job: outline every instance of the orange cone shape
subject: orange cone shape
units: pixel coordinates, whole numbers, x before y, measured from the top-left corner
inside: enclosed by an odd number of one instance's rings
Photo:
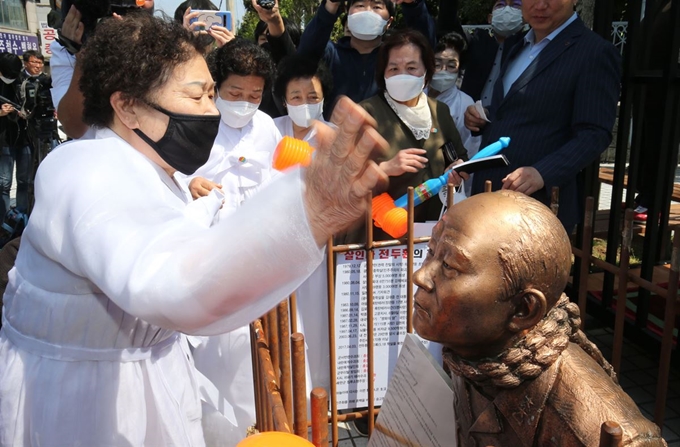
[[[314,445],[306,439],[289,433],[277,432],[264,432],[247,437],[236,445],[239,447],[313,447]]]
[[[279,171],[283,171],[297,165],[305,167],[311,164],[313,149],[308,142],[296,139],[285,135],[278,144],[273,157],[273,168]]]
[[[372,215],[375,225],[383,230],[392,237],[399,238],[405,235],[407,231],[407,224],[408,216],[407,211],[402,208],[395,206],[394,201],[386,192],[377,196],[372,199]]]

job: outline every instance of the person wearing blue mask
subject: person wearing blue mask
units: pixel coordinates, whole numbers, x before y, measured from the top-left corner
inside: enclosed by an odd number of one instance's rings
[[[323,60],[333,75],[334,90],[325,101],[325,115],[329,116],[337,97],[344,94],[357,103],[380,93],[374,75],[377,62],[379,48],[383,40],[383,36],[392,24],[396,11],[396,5],[400,3],[406,25],[424,34],[431,47],[435,45],[435,29],[434,20],[428,12],[424,0],[348,0],[347,5],[347,29],[350,35],[340,38],[336,44],[330,40],[334,25],[341,13],[340,0],[327,0],[322,2],[316,14],[306,27],[298,47],[298,54],[316,61]]]

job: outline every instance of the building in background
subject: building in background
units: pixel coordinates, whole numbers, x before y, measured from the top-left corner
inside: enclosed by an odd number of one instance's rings
[[[21,56],[25,50],[40,50],[39,37],[38,6],[35,0],[0,0],[0,52],[10,52]],[[47,6],[46,14],[50,11],[48,0],[42,0]]]

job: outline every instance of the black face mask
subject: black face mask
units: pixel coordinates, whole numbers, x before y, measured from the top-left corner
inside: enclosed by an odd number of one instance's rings
[[[173,113],[157,105],[150,104],[148,105],[169,117],[169,123],[164,135],[159,141],[155,142],[139,129],[132,129],[136,134],[157,152],[160,157],[173,168],[186,175],[191,175],[208,161],[213,144],[219,129],[220,115],[194,115]]]

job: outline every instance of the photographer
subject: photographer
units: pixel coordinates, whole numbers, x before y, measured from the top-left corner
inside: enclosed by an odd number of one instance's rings
[[[27,143],[26,129],[27,125],[24,113],[20,110],[20,94],[21,82],[20,77],[23,66],[21,60],[17,55],[9,53],[0,53],[0,93],[2,105],[0,111],[0,192],[2,196],[0,203],[0,215],[3,219],[10,207],[10,193],[12,182],[14,163],[16,162],[17,189],[16,200],[16,209],[22,213],[28,213],[28,194],[31,175],[30,149]]]
[[[43,73],[44,57],[36,51],[25,51],[23,55],[24,65],[24,70],[21,75],[22,81],[19,95],[21,108],[26,112],[28,124],[27,129],[28,142],[32,150],[34,164],[35,168],[49,152],[56,146],[58,139],[55,111],[50,94],[50,90],[52,81],[49,75]]]
[[[24,71],[23,75],[27,77],[34,78],[39,78],[50,77],[43,72],[44,64],[44,57],[38,52],[34,50],[28,50],[23,53]]]

